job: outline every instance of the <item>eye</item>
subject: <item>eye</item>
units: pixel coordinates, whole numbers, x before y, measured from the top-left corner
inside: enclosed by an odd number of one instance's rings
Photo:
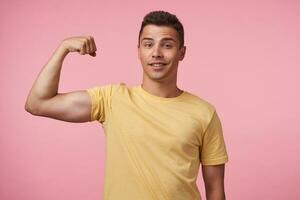
[[[152,46],[152,43],[144,43],[143,46],[148,48]]]
[[[167,48],[172,48],[172,45],[168,43],[167,42],[164,46]]]

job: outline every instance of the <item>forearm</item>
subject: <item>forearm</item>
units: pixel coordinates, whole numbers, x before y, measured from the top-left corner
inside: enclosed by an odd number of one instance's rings
[[[224,200],[226,199],[224,190],[221,188],[217,188],[213,189],[206,189],[206,199],[209,200]]]
[[[34,105],[36,105],[37,101],[49,99],[57,95],[61,70],[63,61],[65,57],[68,53],[68,51],[62,44],[58,46],[58,47],[48,61],[44,67],[43,67],[35,81],[31,89],[27,98],[26,105],[27,108],[31,107]]]

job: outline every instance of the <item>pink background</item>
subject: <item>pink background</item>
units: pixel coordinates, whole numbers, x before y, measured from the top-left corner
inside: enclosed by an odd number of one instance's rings
[[[300,3],[296,1],[211,1],[118,1],[42,1],[32,0],[24,1],[1,1],[0,11],[1,95],[0,175],[0,200],[7,200],[95,200],[102,199],[104,174],[105,147],[103,130],[98,123],[70,123],[31,115],[24,110],[24,104],[28,93],[38,73],[61,41],[66,37],[82,35],[93,35],[98,48],[97,57],[83,56],[77,53],[69,54],[64,62],[60,82],[59,92],[66,92],[109,83],[126,82],[129,86],[141,83],[142,69],[137,56],[137,37],[143,16],[151,10],[163,9],[177,15],[184,25],[187,50],[185,60],[179,65],[178,86],[203,98],[215,105],[222,121],[230,161],[226,164],[225,187],[227,199],[242,200],[264,199],[280,200],[284,199],[293,200],[300,199],[299,145],[300,117],[299,69],[300,65]],[[200,168],[198,180],[198,185],[204,200],[205,192]]]

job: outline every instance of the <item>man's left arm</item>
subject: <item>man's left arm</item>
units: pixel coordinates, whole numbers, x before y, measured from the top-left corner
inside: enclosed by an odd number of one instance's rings
[[[202,172],[204,183],[205,183],[206,197],[207,200],[225,200],[224,180],[225,164],[222,164],[218,165],[202,165]]]

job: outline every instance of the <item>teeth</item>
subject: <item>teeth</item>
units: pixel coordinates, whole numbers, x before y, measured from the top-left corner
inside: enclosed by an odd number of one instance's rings
[[[159,67],[165,65],[161,63],[158,64],[152,64],[152,66]]]

